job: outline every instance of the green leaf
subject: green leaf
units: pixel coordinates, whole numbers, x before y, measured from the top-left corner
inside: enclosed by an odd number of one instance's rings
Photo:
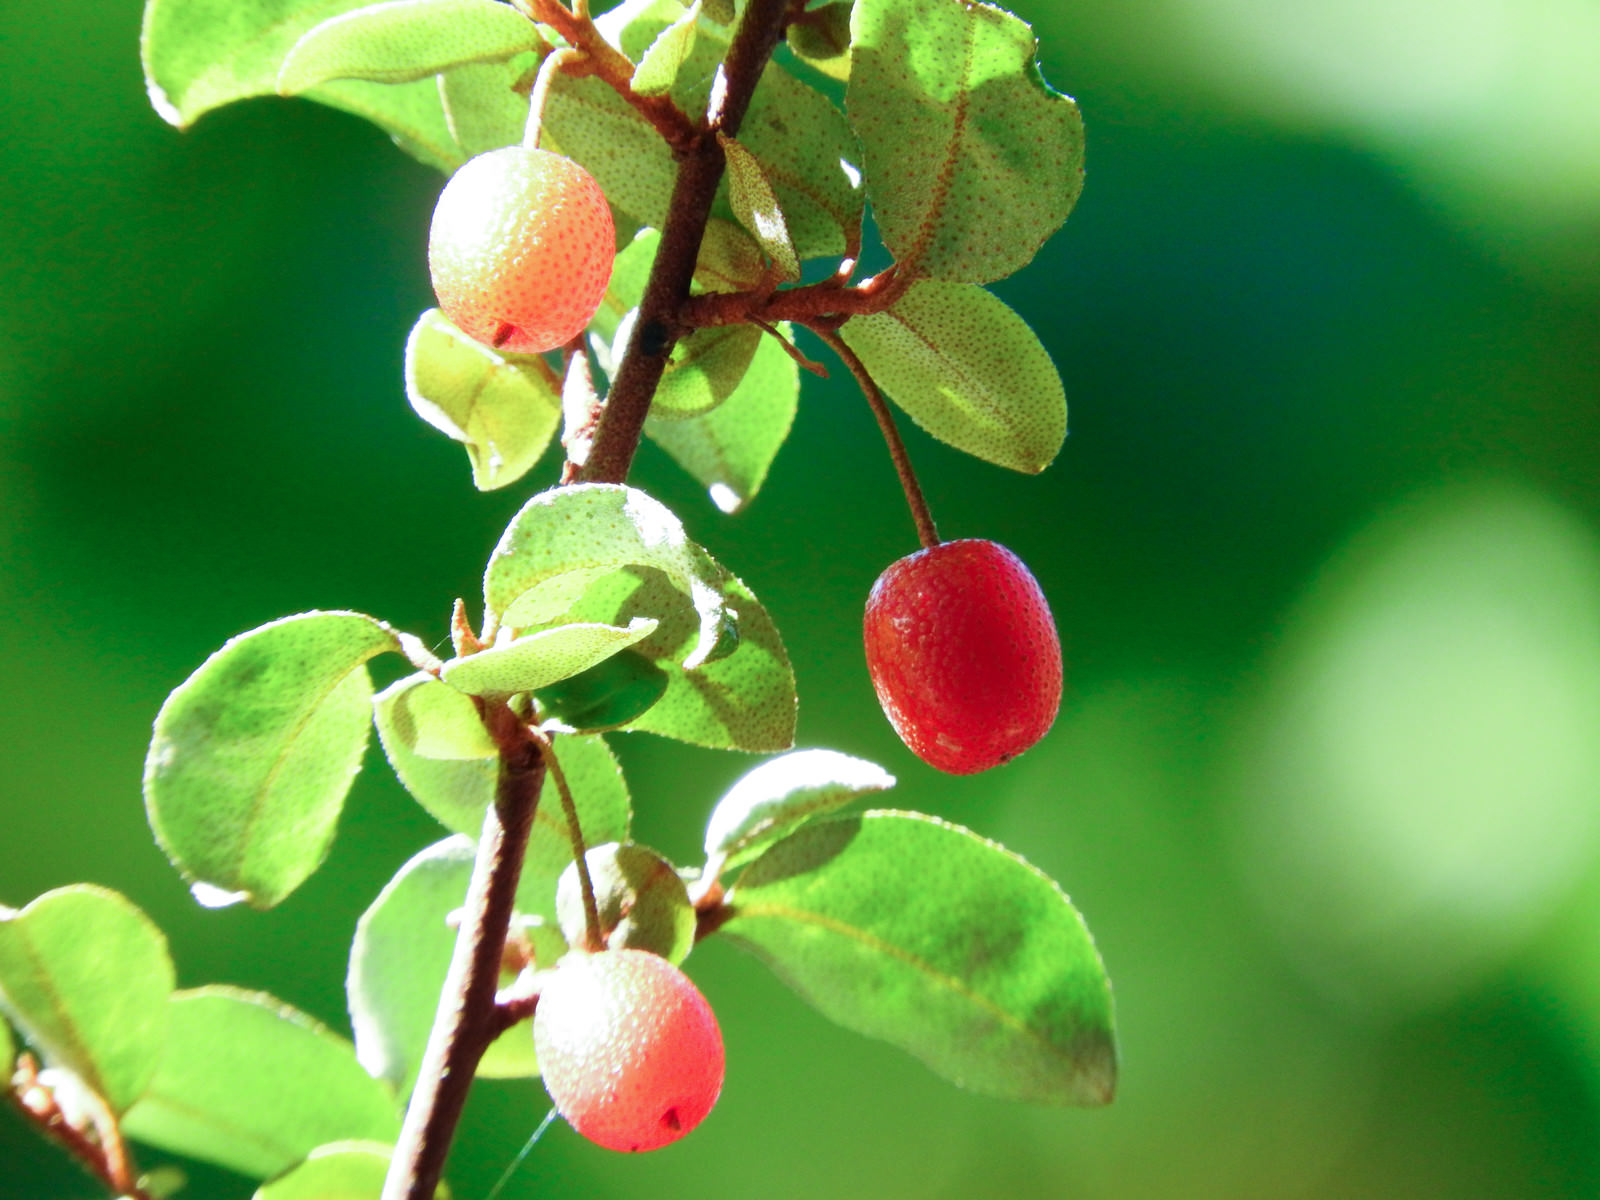
[[[407,340],[405,355],[406,392],[413,408],[422,419],[467,447],[476,488],[489,491],[513,483],[530,469],[547,448],[562,418],[558,382],[541,361],[504,356],[463,333],[436,308],[424,311]]]
[[[634,652],[623,652],[579,674],[535,692],[542,727],[546,732],[569,733],[598,733],[627,727],[665,694],[668,684],[667,673],[648,658]]]
[[[639,61],[632,76],[632,89],[639,94],[649,96],[667,94],[694,49],[701,4],[696,0],[683,13],[658,35]]]
[[[328,853],[341,807],[366,749],[371,684],[363,664],[378,653],[399,649],[395,632],[369,616],[348,612],[311,612],[279,620],[231,639],[168,697],[157,717],[144,771],[144,791],[149,822],[165,852],[208,906],[244,899],[261,908],[277,904],[310,875]]]
[[[388,0],[323,20],[292,46],[280,69],[276,86],[280,94],[292,95],[333,79],[361,79],[384,83],[401,83],[431,77],[459,65],[505,61],[520,52],[537,50],[545,44],[534,23],[499,0]]]
[[[584,857],[594,893],[600,933],[608,950],[641,949],[680,965],[694,947],[698,921],[684,882],[671,862],[654,850],[635,843],[612,842],[588,848]],[[567,945],[585,946],[588,932],[586,908],[575,861],[567,865],[558,883],[556,895],[557,920]]]
[[[839,332],[886,394],[930,434],[962,451],[1003,467],[1027,473],[1041,472],[1058,454],[1066,433],[1066,399],[1060,378],[1046,350],[1024,321],[993,294],[972,285],[919,281],[884,312],[850,318]]]
[[[552,84],[541,128],[541,145],[577,160],[591,172],[610,203],[644,225],[660,228],[665,223],[677,168],[670,149],[651,124],[603,82],[593,77],[575,78],[562,73]]]
[[[484,726],[477,706],[468,695],[423,671],[396,682],[373,699],[375,723],[386,746],[391,740],[415,755],[432,760],[469,761],[496,757],[498,748]]]
[[[742,776],[721,798],[708,821],[704,844],[707,861],[701,878],[715,878],[721,871],[745,861],[817,815],[833,811],[861,797],[893,787],[896,779],[874,763],[826,749],[799,750],[768,760]]]
[[[739,132],[739,141],[758,160],[784,214],[788,231],[800,259],[843,254],[858,244],[865,195],[858,167],[862,160],[862,149],[847,119],[831,101],[775,64],[767,66]]]
[[[738,632],[737,648],[729,655],[692,670],[674,665],[667,667],[668,685],[664,696],[629,726],[631,731],[648,732],[711,748],[765,752],[788,749],[792,745],[796,719],[796,697],[793,673],[777,630],[766,611],[741,581],[731,577],[725,587],[726,602]]]
[[[4,1021],[0,1019],[0,1077],[9,1078],[17,1056],[16,1048],[9,1025]]]
[[[814,68],[837,80],[848,81],[850,73],[850,22],[854,0],[842,0],[808,10],[804,23],[794,22],[786,28],[786,38],[791,51]]]
[[[565,615],[592,582],[632,565],[659,570],[697,613],[699,637],[682,661],[690,670],[706,661],[713,651],[728,615],[721,590],[726,573],[701,549],[688,539],[680,521],[663,505],[637,489],[611,484],[582,484],[551,489],[532,497],[513,519],[490,558],[484,580],[485,607],[502,625],[521,629],[551,623]],[[641,612],[630,615],[665,619],[666,613]],[[573,614],[571,620],[592,619]]]
[[[708,291],[738,291],[753,287],[764,278],[766,263],[760,247],[751,236],[736,224],[713,217],[708,220],[695,268],[695,282]]]
[[[902,268],[938,279],[982,283],[1008,276],[1031,260],[1044,241],[1066,220],[1082,188],[1083,125],[1075,102],[1048,87],[1034,62],[1036,43],[1027,24],[998,8],[971,0],[856,0],[852,20],[853,56],[845,105],[864,150],[863,167],[882,239]]]
[[[161,1063],[146,1093],[124,1118],[124,1133],[158,1148],[219,1165],[255,1178],[269,1178],[300,1162],[318,1146],[346,1139],[367,1139],[391,1143],[398,1137],[399,1119],[391,1092],[361,1069],[352,1046],[303,1013],[267,995],[216,985],[172,994],[169,1002],[170,1024]]]
[[[760,329],[749,325],[730,325],[694,330],[676,344],[659,384],[651,408],[651,414],[666,420],[703,415],[714,410],[730,397],[740,385],[763,337]]]
[[[980,1092],[1013,1099],[1092,1105],[1109,1103],[1115,1088],[1116,1058],[1110,985],[1087,928],[1059,886],[1022,859],[964,829],[919,813],[873,812],[812,822],[770,848],[746,870],[726,900],[733,913],[722,930],[754,951],[818,1010],[841,1025],[903,1047],[953,1082]]]
[[[458,935],[446,920],[463,906],[474,861],[473,840],[459,834],[420,851],[402,867],[358,920],[350,956],[346,987],[357,1057],[367,1073],[390,1084],[400,1098],[411,1095]],[[527,1027],[508,1029],[496,1054],[499,1077],[539,1073]]]
[[[533,56],[519,56],[509,62],[466,65],[445,72],[439,79],[439,90],[443,112],[449,132],[466,159],[522,141],[529,113],[529,98],[512,87],[522,77]]]
[[[792,282],[800,279],[800,263],[782,209],[761,164],[752,153],[737,141],[718,132],[717,138],[725,154],[731,208],[740,225],[754,236],[779,273],[781,279]]]
[[[256,1191],[253,1200],[379,1200],[393,1153],[392,1146],[373,1142],[343,1141],[320,1147],[313,1151],[304,1162]],[[449,1200],[449,1190],[441,1183],[435,1191],[436,1200]]]
[[[143,1092],[155,1072],[167,1026],[167,999],[176,982],[165,938],[145,914],[118,893],[86,884],[49,891],[19,911],[0,908],[0,1007],[49,1064],[71,1070],[117,1115],[125,1111]],[[0,1079],[8,1079],[15,1052],[6,1035],[0,1048]]]
[[[540,689],[578,674],[653,634],[659,622],[646,618],[637,618],[624,628],[596,623],[571,623],[523,636],[463,658],[452,659],[444,664],[441,674],[443,681],[460,692],[480,696],[505,696]]]
[[[382,84],[359,80],[332,81],[305,92],[302,96],[363,118],[383,129],[400,148],[422,163],[447,173],[454,172],[469,156],[455,140],[446,120],[437,80],[429,78],[402,84]]]
[[[621,249],[614,260],[612,275],[600,307],[590,327],[606,342],[616,341],[611,358],[619,361],[623,349],[618,334],[619,328],[623,328],[624,320],[639,305],[660,241],[660,233],[653,229],[645,229]],[[614,361],[608,367],[608,374],[614,366]]]
[[[685,419],[667,419],[653,410],[645,425],[646,434],[707,489],[713,503],[725,513],[738,512],[756,495],[792,425],[797,409],[800,386],[798,364],[773,337],[762,337],[747,369],[733,393],[708,414]],[[779,330],[789,337],[787,324]]]
[[[158,114],[175,126],[184,128],[204,113],[234,100],[274,93],[282,61],[298,40],[322,21],[369,4],[372,0],[148,0],[143,13],[141,54],[149,96]]]

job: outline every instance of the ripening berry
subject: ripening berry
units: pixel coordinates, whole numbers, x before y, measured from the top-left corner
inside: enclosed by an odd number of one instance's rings
[[[628,1152],[656,1149],[682,1137],[699,1124],[716,1102],[724,1078],[724,1052],[719,1028],[708,1002],[684,973],[665,959],[643,950],[623,949],[591,954],[574,952],[561,959],[541,987],[532,1025],[536,1054],[545,1085],[560,1114],[583,1136],[606,1148]]]
[[[974,539],[946,542],[891,563],[877,580],[866,603],[864,641],[870,677],[886,715],[905,744],[928,764],[951,774],[971,774],[1002,764],[1035,744],[1051,727],[1059,708],[1063,674],[1059,639],[1045,598],[1034,576],[1013,553],[992,541]]]
[[[586,327],[598,308],[610,278],[614,255],[614,225],[600,186],[583,167],[569,159],[547,151],[510,146],[477,156],[458,169],[443,189],[433,215],[428,252],[434,290],[443,313],[472,338],[497,349],[523,354],[540,353],[565,344]]]

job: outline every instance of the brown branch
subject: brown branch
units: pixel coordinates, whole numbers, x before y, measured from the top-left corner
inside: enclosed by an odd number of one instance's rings
[[[31,1055],[23,1054],[17,1059],[15,1075],[5,1090],[17,1111],[44,1136],[63,1148],[86,1170],[122,1200],[152,1200],[149,1194],[137,1186],[134,1169],[115,1119],[98,1096],[93,1097],[94,1106],[103,1110],[94,1114],[94,1138],[68,1120],[51,1090],[38,1079],[37,1064]]]
[[[496,1001],[502,958],[526,848],[544,776],[544,762],[526,726],[507,706],[487,708],[484,718],[501,751],[495,800],[486,813],[452,960],[382,1195],[383,1200],[432,1200],[479,1060],[498,1030]]]
[[[622,482],[627,476],[653,397],[675,343],[685,330],[679,316],[687,298],[705,227],[726,164],[715,134],[735,135],[790,12],[790,0],[750,0],[713,86],[706,115],[706,130],[681,155],[665,226],[630,339],[602,411],[592,451],[578,478],[587,482]]]
[[[912,281],[912,275],[892,268],[856,286],[840,286],[836,278],[806,285],[768,292],[756,290],[704,294],[687,298],[678,311],[681,325],[692,328],[748,323],[773,324],[784,320],[812,327],[835,328],[851,317],[884,311],[902,296]]]
[[[937,530],[906,450],[887,404],[875,382],[860,359],[833,329],[811,325],[811,331],[828,345],[852,373],[861,389],[882,431],[895,469],[900,480],[923,548],[931,548],[939,544]]]
[[[643,96],[633,91],[632,80],[635,64],[602,37],[588,16],[587,5],[580,0],[571,11],[557,0],[512,0],[513,6],[530,19],[553,28],[562,38],[588,58],[590,70],[651,124],[675,152],[687,151],[698,138],[694,123],[667,95]]]

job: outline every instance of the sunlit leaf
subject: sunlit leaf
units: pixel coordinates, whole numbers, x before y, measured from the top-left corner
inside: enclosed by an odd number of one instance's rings
[[[0,1007],[49,1065],[72,1071],[118,1115],[141,1095],[156,1069],[167,1025],[167,1000],[176,980],[165,937],[138,908],[116,892],[87,885],[76,885],[45,893],[20,911],[0,908]],[[7,1078],[14,1054],[0,1022],[0,1079]]]
[[[561,421],[561,406],[557,380],[540,361],[502,355],[465,334],[435,308],[424,311],[407,340],[405,352],[405,386],[412,407],[422,419],[467,447],[475,485],[482,491],[506,486],[522,477],[545,451]]]
[[[740,864],[815,816],[835,810],[863,796],[889,789],[896,779],[876,764],[824,748],[791,752],[769,760],[747,772],[721,797],[708,822],[704,842],[707,863],[705,874],[714,877],[725,868]]]
[[[733,395],[739,387],[763,337],[759,329],[747,324],[696,329],[677,343],[661,378],[651,408],[651,415],[663,420],[700,416],[713,411]]]
[[[464,658],[446,661],[440,674],[443,681],[459,691],[478,696],[504,696],[539,689],[581,673],[654,633],[658,622],[640,617],[624,628],[596,623],[577,623],[560,625],[500,644]]]
[[[459,761],[481,760],[497,755],[496,745],[484,726],[478,707],[470,696],[423,671],[396,682],[373,698],[375,722],[386,747],[391,741],[424,759]]]
[[[397,84],[382,84],[361,80],[334,80],[306,91],[301,96],[361,117],[388,133],[397,146],[421,162],[446,173],[453,172],[470,157],[456,141],[446,120],[437,82],[432,78]]]
[[[718,138],[725,155],[730,204],[735,217],[742,226],[753,235],[777,270],[781,279],[794,282],[800,278],[800,263],[782,208],[760,161],[744,146],[735,139],[719,134]]]
[[[725,513],[739,512],[756,494],[794,421],[800,388],[798,364],[773,337],[763,336],[736,389],[713,410],[700,416],[672,420],[653,411],[646,424],[646,434],[707,489],[713,503]],[[788,336],[786,324],[779,331]]]
[[[972,1090],[1014,1099],[1090,1105],[1109,1103],[1115,1090],[1116,1058],[1109,982],[1086,927],[1059,887],[1022,859],[960,827],[920,814],[875,812],[813,821],[770,848],[746,869],[727,899],[732,912],[722,931],[756,952],[791,986],[832,1021],[908,1049],[940,1074]]]
[[[602,81],[593,77],[577,78],[562,74],[553,82],[543,120],[541,145],[577,160],[591,172],[610,203],[644,225],[660,228],[665,222],[677,169],[670,149],[655,128]]]
[[[698,920],[682,878],[672,863],[656,851],[638,844],[613,842],[590,847],[584,857],[595,899],[600,933],[608,950],[640,949],[681,964],[694,946]],[[584,947],[588,935],[587,912],[575,861],[566,867],[557,886],[556,899],[557,921],[568,944]]]
[[[1024,266],[1069,214],[1082,188],[1084,130],[1075,102],[1048,87],[1034,62],[1036,43],[1029,26],[1002,9],[972,0],[856,0],[852,17],[852,65],[845,105],[864,150],[863,166],[880,234],[898,263],[936,279],[981,283],[1001,278]]]
[[[1037,474],[1054,460],[1066,436],[1066,400],[1061,380],[1047,351],[1024,321],[993,294],[972,285],[919,281],[884,312],[851,318],[840,330],[840,336],[854,349],[884,392],[930,434],[969,454],[1013,470]]]
[[[659,34],[639,61],[632,78],[633,91],[642,95],[658,95],[667,93],[694,49],[697,25],[701,9],[700,0],[696,0]]]
[[[386,84],[427,78],[464,64],[503,61],[520,52],[537,49],[544,44],[535,25],[515,10],[497,0],[388,0],[334,16],[316,25],[292,46],[279,71],[276,89],[285,96],[333,79],[363,79]]]
[[[443,112],[449,132],[466,158],[521,142],[528,118],[530,100],[512,87],[523,75],[525,64],[536,60],[531,56],[520,56],[508,62],[465,65],[450,70],[439,77],[438,84]]]
[[[395,633],[372,618],[351,612],[312,612],[279,620],[230,640],[169,696],[158,714],[145,766],[144,790],[149,821],[167,855],[190,882],[206,886],[212,899],[244,899],[263,908],[281,901],[321,863],[332,841],[338,816],[366,746],[371,688],[364,662],[381,652],[399,649]]]
[[[525,629],[561,619],[593,582],[632,565],[660,570],[697,615],[699,638],[683,659],[684,666],[692,669],[710,657],[728,617],[722,590],[727,574],[702,550],[689,540],[680,521],[663,505],[637,489],[608,483],[557,487],[532,497],[513,519],[490,558],[484,580],[485,608],[506,626]],[[629,615],[665,619],[666,613],[639,612]]]
[[[399,870],[359,919],[351,949],[346,987],[357,1057],[368,1073],[389,1083],[401,1098],[409,1095],[415,1082],[458,934],[446,919],[463,906],[474,861],[473,839],[459,834],[420,851]],[[499,1076],[538,1074],[528,1028],[508,1030],[495,1057]]]
[[[786,30],[786,39],[791,50],[805,62],[833,78],[842,81],[848,80],[850,72],[850,23],[853,0],[840,0],[809,9],[804,20],[791,23]]]
[[[695,268],[695,282],[709,291],[731,292],[751,288],[764,278],[766,264],[759,244],[737,224],[714,217],[708,220]]]
[[[217,985],[174,993],[169,1001],[170,1024],[159,1068],[146,1093],[124,1118],[124,1132],[142,1142],[259,1178],[271,1177],[301,1161],[318,1146],[350,1138],[392,1143],[399,1133],[399,1118],[392,1092],[360,1068],[352,1045],[297,1010],[267,995]]]

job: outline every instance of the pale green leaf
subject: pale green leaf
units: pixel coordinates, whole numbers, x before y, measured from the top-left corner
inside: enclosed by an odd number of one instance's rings
[[[633,90],[640,95],[659,95],[668,93],[682,68],[693,52],[701,6],[696,0],[655,38],[636,66],[632,79]]]
[[[485,728],[478,708],[470,696],[423,671],[396,682],[373,698],[374,720],[386,745],[391,740],[424,759],[458,761],[480,760],[497,755],[496,744]]]
[[[1048,353],[1028,325],[996,296],[976,286],[920,280],[884,312],[851,318],[839,331],[886,394],[934,437],[988,462],[1022,472],[1039,473],[1054,460],[1066,436],[1066,393]]]
[[[1087,928],[1059,886],[1019,857],[963,828],[917,813],[876,812],[811,822],[773,846],[747,868],[726,900],[732,914],[721,931],[754,951],[830,1020],[902,1047],[954,1082],[980,1092],[1013,1099],[1088,1105],[1108,1104],[1115,1090],[1116,1058],[1110,984]]]
[[[438,84],[444,117],[450,134],[466,158],[522,142],[529,113],[529,98],[513,88],[535,57],[519,56],[508,62],[465,65],[453,69],[439,76]]]
[[[712,412],[733,395],[739,387],[763,338],[760,329],[749,325],[728,325],[695,330],[678,341],[660,380],[651,408],[651,416],[664,420],[694,417]]]
[[[853,4],[852,0],[840,0],[809,9],[803,22],[793,22],[786,28],[786,39],[791,50],[806,63],[834,79],[847,82],[850,72],[850,22]]]
[[[737,224],[714,217],[708,220],[695,268],[695,282],[707,291],[733,292],[752,288],[765,277],[766,263],[759,244]]]
[[[392,1146],[374,1142],[342,1141],[319,1147],[303,1162],[256,1191],[252,1200],[379,1200],[393,1153]],[[449,1200],[449,1189],[441,1183],[435,1190],[435,1200]]]
[[[176,981],[165,938],[142,911],[116,892],[88,885],[75,885],[45,893],[20,911],[0,908],[0,1007],[47,1063],[70,1070],[116,1114],[121,1114],[139,1097],[156,1071],[167,1026],[167,999]],[[14,1052],[0,1022],[0,1079],[8,1079]]]
[[[446,121],[437,81],[431,78],[398,84],[382,84],[361,80],[334,80],[302,93],[302,98],[313,100],[363,118],[383,129],[400,148],[421,162],[446,173],[452,172],[463,164],[469,156],[456,141]]]
[[[440,672],[443,681],[460,692],[480,696],[504,696],[541,689],[581,672],[653,634],[659,623],[652,619],[637,618],[624,628],[596,623],[565,624],[519,637],[469,656],[447,661]]]
[[[646,423],[645,433],[706,488],[713,503],[726,514],[739,511],[754,497],[791,428],[797,409],[800,386],[798,365],[775,338],[763,336],[748,367],[732,394],[712,411],[685,419],[665,419],[653,411]],[[788,336],[788,326],[782,325],[779,331]]]
[[[1005,277],[1029,262],[1046,239],[1066,220],[1082,188],[1084,131],[1076,104],[1044,83],[1035,62],[1036,42],[1027,24],[1001,9],[975,0],[856,0],[852,18],[852,64],[845,106],[864,149],[862,164],[881,237],[902,268],[938,279],[982,283]]]
[[[496,0],[387,0],[332,17],[315,26],[292,46],[279,71],[276,90],[288,96],[333,79],[361,79],[384,83],[410,82],[466,64],[504,61],[521,52],[539,49],[544,43],[535,25],[514,9]]]
[[[427,422],[467,447],[475,485],[482,491],[505,486],[524,476],[548,447],[561,421],[560,395],[555,377],[541,361],[502,355],[463,333],[436,308],[424,311],[407,340],[405,355],[406,389],[412,408]]]
[[[697,918],[685,885],[672,863],[655,851],[637,843],[610,843],[590,847],[584,856],[595,899],[601,939],[608,950],[641,949],[679,964],[688,956],[695,942]],[[559,881],[556,896],[557,921],[568,945],[581,947],[588,943],[587,912],[575,861],[567,866]]]
[[[144,791],[149,821],[165,852],[208,904],[243,899],[264,908],[282,900],[322,862],[331,843],[339,813],[366,746],[371,688],[364,663],[378,653],[399,649],[395,632],[373,618],[351,612],[312,612],[279,620],[230,640],[169,696],[157,717],[145,766]]]
[[[352,1045],[301,1012],[269,996],[219,985],[174,993],[169,1000],[170,1024],[159,1068],[146,1093],[124,1118],[124,1133],[147,1144],[259,1178],[274,1176],[306,1158],[318,1146],[350,1138],[392,1143],[399,1133],[399,1114],[391,1091],[360,1068]]]
[[[568,155],[589,170],[612,205],[643,224],[659,229],[665,222],[677,169],[670,148],[651,124],[602,81],[593,77],[576,78],[562,73],[552,85],[542,125],[541,146]]]
[[[798,750],[769,760],[743,775],[719,800],[708,822],[704,842],[707,863],[703,875],[714,879],[723,869],[740,864],[813,817],[835,810],[863,796],[894,787],[895,778],[876,764],[827,749]]]
[[[708,660],[729,618],[722,591],[727,574],[701,549],[689,540],[680,521],[663,505],[637,489],[613,484],[585,484],[554,488],[532,497],[513,519],[490,557],[484,580],[485,610],[498,616],[501,625],[520,629],[552,623],[563,617],[591,584],[628,566],[646,567],[661,571],[697,616],[699,636],[682,661],[690,670]],[[666,620],[668,613],[640,612],[632,615]]]
[[[730,205],[737,221],[755,237],[783,280],[792,282],[800,279],[800,263],[782,208],[761,164],[753,154],[736,140],[719,133],[718,140],[724,152],[726,163]]]

